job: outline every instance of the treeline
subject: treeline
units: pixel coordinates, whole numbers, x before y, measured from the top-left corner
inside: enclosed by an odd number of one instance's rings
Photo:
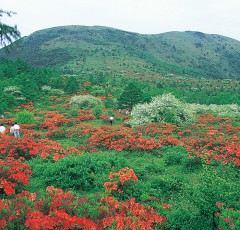
[[[1,102],[0,113],[30,101],[40,104],[48,104],[48,96],[69,96],[73,94],[90,94],[94,96],[106,97],[105,104],[106,108],[125,108],[132,107],[138,103],[148,102],[155,96],[171,93],[181,100],[188,103],[213,104],[236,104],[240,105],[240,82],[232,80],[223,80],[193,79],[180,77],[174,75],[163,77],[149,76],[135,77],[131,76],[127,78],[121,75],[109,73],[104,71],[84,73],[78,75],[68,74],[63,75],[51,68],[38,68],[31,66],[20,60],[12,61],[2,59],[0,63],[0,77],[1,81],[0,88],[0,98]]]
[[[0,77],[1,81],[0,88],[0,97],[1,103],[0,112],[11,109],[20,104],[23,104],[28,102],[37,100],[41,95],[41,86],[48,85],[51,81],[52,77],[57,76],[53,70],[45,68],[39,69],[41,68],[36,68],[28,65],[24,62],[20,60],[16,61],[10,61],[2,59],[0,62]]]

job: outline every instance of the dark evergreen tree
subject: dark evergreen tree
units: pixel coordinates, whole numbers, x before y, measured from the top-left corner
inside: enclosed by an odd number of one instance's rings
[[[60,89],[64,88],[64,83],[61,77],[55,77],[52,82],[51,85],[52,87]]]
[[[66,84],[64,88],[65,91],[69,93],[76,93],[79,89],[79,84],[76,78],[72,76],[67,79]]]
[[[0,11],[0,44],[1,46],[5,46],[17,39],[20,38],[20,33],[17,28],[17,26],[12,27],[12,26],[7,25],[3,23],[2,22],[1,17],[2,19],[3,15],[6,15],[10,17],[16,13],[9,11],[3,11],[1,8]]]
[[[142,103],[144,100],[143,93],[141,89],[135,84],[133,83],[129,83],[128,87],[127,85],[126,87],[121,95],[118,100],[119,106],[121,108],[132,108],[135,104]]]
[[[13,95],[4,93],[0,96],[1,106],[1,107],[0,111],[4,111],[5,109],[10,110],[8,109],[12,108],[18,104]]]

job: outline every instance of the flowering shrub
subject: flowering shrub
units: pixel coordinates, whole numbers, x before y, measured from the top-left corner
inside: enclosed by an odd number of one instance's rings
[[[4,200],[0,200],[0,223],[1,229],[15,229],[25,227],[32,230],[49,229],[64,229],[69,230],[77,229],[102,230],[111,227],[118,230],[131,229],[154,229],[154,225],[163,226],[168,219],[155,212],[155,210],[149,206],[144,206],[138,203],[132,198],[124,202],[117,201],[110,197],[99,199],[95,201],[95,206],[99,207],[98,210],[97,216],[93,217],[87,213],[83,213],[79,216],[78,211],[83,206],[89,203],[89,200],[82,198],[80,199],[69,192],[63,192],[63,190],[49,186],[46,190],[46,194],[40,194],[39,196],[35,193],[31,193],[24,191],[20,194],[17,195],[15,199]]]
[[[131,230],[138,229],[144,229],[153,230],[155,225],[162,226],[167,220],[167,218],[160,215],[155,212],[154,209],[148,206],[144,207],[142,204],[136,203],[134,198],[131,198],[125,202],[119,202],[110,197],[100,199],[102,203],[99,209],[102,214],[103,214],[104,218],[99,221],[103,224],[104,229],[110,227],[118,230],[131,229]]]
[[[8,94],[10,94],[17,100],[26,100],[26,98],[22,93],[20,90],[20,88],[16,86],[8,86],[4,88],[3,91],[4,92]]]
[[[2,118],[1,121],[1,123],[11,125],[9,124],[13,124],[15,121],[15,119],[11,118]]]
[[[17,107],[17,109],[20,109],[18,110],[23,109],[29,111],[30,111],[34,109],[34,105],[33,102],[29,101],[31,102],[29,102],[26,104],[22,104]]]
[[[60,96],[64,95],[64,91],[61,89],[50,89],[49,94],[54,96],[57,95],[55,96]],[[56,102],[58,100],[57,98]],[[61,99],[60,101],[62,101]]]
[[[22,159],[15,160],[11,157],[7,157],[5,160],[1,159],[0,160],[0,176],[1,174],[0,183],[0,194],[13,195],[16,191],[16,189],[20,190],[21,186],[25,186],[28,185],[28,180],[32,173],[29,165],[25,164],[22,163]]]
[[[13,157],[16,159],[22,157],[26,159],[29,159],[33,157],[38,155],[42,158],[52,157],[55,161],[66,156],[68,156],[74,153],[75,154],[81,154],[81,152],[75,148],[74,147],[70,147],[66,149],[66,150],[62,148],[61,144],[55,142],[48,139],[43,139],[38,142],[35,141],[31,138],[16,138],[9,136],[3,135],[5,136],[0,136],[0,154],[4,156],[5,157]]]
[[[175,125],[171,124],[152,123],[150,124],[140,125],[133,128],[137,131],[141,132],[143,134],[148,135],[154,137],[156,137],[158,135],[167,135],[171,134],[176,133],[177,130],[179,130],[179,127]]]
[[[93,134],[92,132],[92,136],[85,141],[81,147],[84,150],[91,151],[89,152],[94,152],[98,149],[104,148],[109,150],[113,149],[118,151],[127,150],[138,150],[136,149],[145,150],[151,150],[156,148],[160,148],[162,145],[153,139],[148,140],[150,139],[143,138],[141,133],[133,133],[130,128],[126,127],[117,127],[101,126],[101,127],[97,129]]]
[[[99,98],[89,95],[81,95],[77,96],[73,96],[72,98],[70,98],[69,102],[70,104],[78,106],[79,108],[88,109],[93,108],[98,105],[101,105],[102,103],[102,102]]]
[[[7,200],[0,200],[0,212],[4,214],[0,216],[0,229],[8,228],[6,229],[16,229],[20,228],[25,227],[32,230],[49,229],[81,229],[93,229],[91,230],[103,229],[95,223],[90,219],[78,216],[75,210],[78,205],[78,199],[69,192],[66,193],[59,189],[49,186],[46,190],[46,194],[38,198],[35,193],[30,193],[24,190],[20,195],[19,193],[15,199]]]
[[[180,124],[185,122],[189,122],[193,120],[193,115],[191,111],[186,106],[172,95],[170,94],[165,94],[165,95],[154,97],[150,103],[141,104],[135,105],[132,111],[132,118],[129,122],[129,124],[133,126],[150,123],[154,122],[167,123],[176,124]]]
[[[39,128],[44,129],[54,129],[59,126],[62,126],[63,124],[67,124],[71,123],[71,120],[66,118],[64,118],[64,116],[55,112],[45,112],[45,115],[46,117],[44,122],[40,123]]]
[[[97,118],[92,114],[89,114],[85,115],[81,115],[77,116],[75,120],[78,122],[83,121],[90,120],[94,120]]]
[[[218,116],[231,117],[235,117],[239,115],[240,115],[240,106],[239,106],[236,104],[220,105],[212,104],[208,105],[196,104],[186,104],[193,112],[198,113],[206,113],[213,114]]]
[[[218,161],[222,160],[223,165],[224,165],[230,162],[234,162],[236,166],[240,166],[240,142],[239,137],[235,135],[230,137],[224,136],[224,133],[218,131],[218,129],[214,129],[210,126],[204,134],[204,136],[194,135],[187,137],[182,138],[182,140],[185,144],[186,148],[190,154],[194,154],[198,157],[206,159],[207,164],[211,164],[213,160]]]
[[[59,129],[61,128],[55,128],[55,129],[47,131],[45,134],[46,137],[51,138],[60,138],[67,137],[68,135],[67,130],[64,128]]]
[[[109,123],[109,115],[106,114],[102,114],[100,117],[100,119],[103,121],[101,122],[108,123]]]
[[[22,130],[28,129],[26,130],[31,130],[35,128],[37,126],[34,124],[21,124],[21,130],[24,129]]]
[[[216,205],[219,209],[220,210],[216,213],[215,214],[216,217],[218,217],[218,228],[219,230],[240,229],[240,210],[236,210],[238,209],[224,207],[224,204],[219,202],[216,202]]]
[[[7,157],[13,157],[16,159],[21,158],[19,157],[24,157],[25,159],[29,159],[33,156],[37,155],[39,148],[40,150],[40,145],[31,138],[17,138],[5,135],[5,136],[0,137],[1,142],[0,143],[0,152],[2,156]]]
[[[51,86],[45,85],[41,87],[41,90],[44,91],[48,92],[53,88]]]
[[[47,193],[45,197],[35,202],[35,209],[37,210],[32,210],[27,213],[25,226],[33,230],[38,229],[73,229],[81,227],[85,229],[99,229],[100,227],[92,221],[88,219],[79,217],[75,215],[71,215],[70,213],[74,213],[74,205],[76,198],[70,192],[65,193],[60,189],[54,188],[52,185],[46,188]]]
[[[86,136],[94,133],[97,129],[97,128],[90,124],[78,124],[73,127],[74,128],[69,129],[69,135],[70,137],[74,137],[83,138],[81,137]]]
[[[134,185],[130,182],[132,181],[136,182],[138,179],[133,170],[127,167],[126,167],[116,172],[110,173],[109,178],[110,182],[106,182],[105,181],[104,186],[107,190],[109,192],[113,194],[116,193],[120,194],[122,193],[126,193],[125,188],[129,189],[129,187],[134,187]]]

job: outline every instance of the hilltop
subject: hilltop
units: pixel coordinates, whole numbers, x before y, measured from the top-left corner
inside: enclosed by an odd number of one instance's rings
[[[5,52],[4,49],[0,50],[0,57],[15,59],[21,59],[31,64],[42,67],[54,67],[65,73],[78,73],[85,74],[99,72],[125,76],[135,76],[147,74],[160,74],[165,75],[173,73],[183,76],[212,78],[221,79],[240,79],[240,41],[235,40],[224,36],[206,34],[199,32],[190,31],[182,32],[172,32],[150,35],[139,34],[106,27],[96,26],[91,27],[83,26],[61,26],[38,31],[26,37],[22,38],[11,45],[10,53]]]

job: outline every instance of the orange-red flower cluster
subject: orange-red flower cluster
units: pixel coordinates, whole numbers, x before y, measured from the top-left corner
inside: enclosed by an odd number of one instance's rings
[[[144,206],[136,202],[134,198],[131,198],[125,202],[119,202],[115,200],[112,197],[102,198],[103,205],[99,209],[103,214],[104,212],[104,217],[101,221],[104,228],[109,228],[107,227],[113,228],[118,230],[131,229],[131,230],[138,229],[143,230],[147,229],[150,230],[154,229],[155,224],[159,226],[163,225],[167,220],[167,218],[160,215],[155,212],[154,209],[148,206],[144,207]]]
[[[121,188],[124,183],[130,180],[135,181],[139,180],[138,179],[133,170],[127,167],[126,167],[117,172],[111,172],[109,176],[109,178],[110,182],[106,182],[104,183],[104,187],[110,192],[114,191],[118,191],[120,193],[122,192]]]
[[[64,192],[60,189],[49,186],[46,190],[46,194],[42,194],[38,196],[38,194],[24,191],[16,196],[16,199],[0,200],[0,209],[1,213],[0,218],[0,229],[4,228],[8,229],[9,225],[7,224],[11,223],[11,226],[22,227],[24,226],[32,230],[49,229],[59,229],[66,230],[81,229],[102,230],[109,227],[119,230],[128,229],[154,229],[154,225],[162,226],[168,219],[155,212],[155,210],[149,206],[144,206],[136,202],[133,197],[125,202],[119,202],[110,197],[106,197],[101,199],[96,200],[96,206],[99,207],[99,215],[92,217],[83,213],[82,213],[80,217],[77,210],[90,201],[82,198],[80,199],[69,192]],[[20,222],[23,226],[18,226]]]
[[[22,163],[22,159],[14,160],[14,158],[8,157],[4,160],[0,158],[0,173],[1,177],[0,178],[0,194],[4,193],[7,195],[13,195],[15,192],[15,188],[19,186],[20,185],[26,186],[28,183],[29,178],[32,174],[31,170],[29,165],[25,164]]]
[[[15,138],[10,136],[4,135],[0,137],[1,142],[0,143],[0,154],[6,157],[13,157],[17,159],[20,157],[25,157],[23,158],[28,159],[34,156],[38,155],[43,158],[46,158],[50,156],[55,160],[71,155],[73,153],[77,154],[81,154],[81,152],[75,148],[74,147],[70,147],[65,150],[59,143],[48,139],[42,139],[38,142],[31,138]]]
[[[71,123],[71,120],[67,118],[64,118],[64,116],[58,113],[54,112],[45,112],[45,121],[41,123],[40,123],[39,127],[42,129],[54,129],[59,126],[63,126],[61,125],[65,124]]]
[[[127,150],[151,150],[156,148],[160,148],[162,146],[161,143],[157,142],[156,140],[152,139],[143,138],[141,133],[134,133],[130,128],[126,127],[119,127],[101,126],[94,133],[93,132],[91,137],[86,140],[82,149],[88,151],[93,152],[97,151],[98,148],[104,148],[109,150],[113,149],[118,151]]]

